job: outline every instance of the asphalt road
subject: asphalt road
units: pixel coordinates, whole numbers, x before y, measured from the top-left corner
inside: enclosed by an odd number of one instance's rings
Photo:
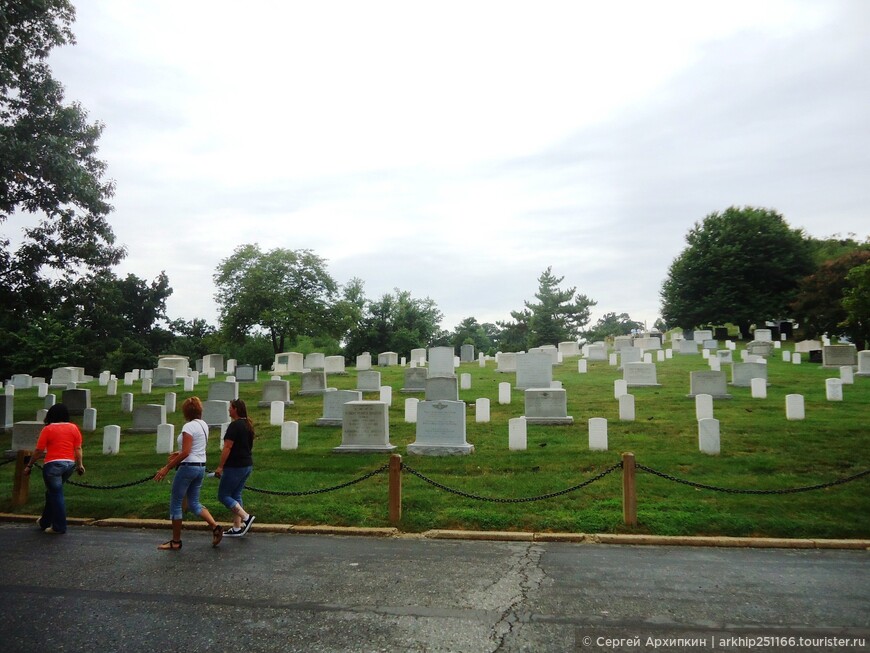
[[[870,555],[867,551],[716,548],[525,542],[496,542],[276,534],[252,531],[246,538],[227,539],[214,550],[205,531],[185,531],[182,552],[160,552],[155,545],[168,538],[168,531],[72,526],[65,536],[44,535],[31,525],[0,523],[0,650],[5,652],[270,651],[506,651],[870,651]],[[838,640],[863,638],[863,644]]]

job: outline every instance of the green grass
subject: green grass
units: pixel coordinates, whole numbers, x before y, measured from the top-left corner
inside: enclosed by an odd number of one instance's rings
[[[553,371],[566,390],[574,426],[529,426],[527,451],[508,451],[507,420],[523,414],[523,394],[514,389],[511,405],[498,405],[497,383],[515,378],[495,371],[495,362],[465,364],[456,372],[472,374],[472,389],[460,391],[460,398],[471,405],[479,396],[491,399],[491,423],[476,424],[473,406],[468,408],[467,439],[476,449],[470,456],[432,457],[406,455],[404,448],[415,440],[415,425],[404,423],[404,399],[411,395],[402,394],[403,368],[380,368],[383,383],[393,386],[393,405],[390,409],[390,439],[409,466],[437,482],[466,493],[501,499],[536,497],[574,486],[619,462],[621,452],[634,451],[638,463],[679,478],[720,487],[771,490],[822,484],[870,469],[870,378],[856,378],[854,385],[844,387],[844,402],[825,401],[825,379],[839,373],[816,365],[783,363],[778,351],[770,358],[768,399],[751,399],[750,388],[728,388],[734,399],[715,401],[715,415],[721,426],[721,455],[712,457],[699,452],[693,400],[688,398],[690,370],[708,369],[701,356],[678,356],[657,366],[660,388],[635,388],[637,421],[620,422],[612,382],[622,374],[605,362],[589,362],[589,373],[580,375],[573,357]],[[696,535],[844,538],[870,537],[870,477],[826,489],[786,495],[740,495],[697,489],[638,471],[638,527],[623,525],[620,469],[582,489],[550,499],[530,502],[479,501],[443,491],[406,472],[403,476],[403,517],[398,527],[412,533],[434,528],[570,532],[605,532]],[[315,420],[323,414],[321,397],[298,397],[299,377],[288,374],[295,403],[284,416],[300,423],[299,450],[281,451],[279,426],[269,426],[268,408],[257,408],[261,384],[240,384],[240,394],[250,408],[258,433],[251,486],[275,491],[298,492],[328,488],[362,476],[388,462],[385,454],[333,454],[332,449],[341,443],[341,427],[314,427]],[[278,496],[246,491],[246,503],[263,522],[389,527],[386,472],[337,491],[299,496]],[[95,382],[88,385],[98,416],[98,430],[85,435],[86,482],[108,486],[150,477],[166,460],[155,452],[155,435],[124,434],[118,455],[102,455],[102,428],[109,423],[130,427],[130,416],[120,412],[120,392],[136,391],[136,403],[163,403],[164,388],[142,397],[139,383],[132,387],[119,383],[118,396],[111,397]],[[150,482],[114,491],[69,486],[66,491],[70,516],[166,518],[169,485]],[[28,506],[11,507],[13,464],[0,467],[0,510],[34,514],[41,508],[42,493],[38,475],[32,482]],[[609,419],[609,452],[588,450],[587,419],[600,416]],[[15,392],[15,418],[31,420],[42,403],[34,389]],[[785,420],[785,394],[805,395],[806,420]],[[220,520],[229,516],[216,499],[217,481],[206,480],[202,500]],[[328,377],[330,387],[355,389],[355,372]],[[207,378],[191,393],[176,389],[179,405],[189,393],[207,398]],[[209,441],[210,467],[217,462],[219,437]],[[178,429],[184,420],[178,411],[168,418]],[[8,450],[12,436],[4,434],[0,442]]]

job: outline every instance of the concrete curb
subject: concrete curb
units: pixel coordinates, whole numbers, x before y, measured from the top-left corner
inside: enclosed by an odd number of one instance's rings
[[[825,549],[870,550],[870,539],[806,539],[694,536],[671,536],[616,534],[557,533],[545,533],[502,531],[472,531],[445,529],[436,529],[418,533],[405,533],[391,527],[346,527],[323,525],[308,526],[304,525],[274,524],[255,522],[251,530],[271,533],[404,538],[520,542],[564,542],[584,544],[601,544],[748,548]],[[105,519],[67,518],[70,525],[150,529],[170,529],[169,520],[111,518]],[[39,515],[0,513],[0,521],[27,523],[33,523]],[[184,520],[184,530],[209,530],[208,524],[198,520]]]

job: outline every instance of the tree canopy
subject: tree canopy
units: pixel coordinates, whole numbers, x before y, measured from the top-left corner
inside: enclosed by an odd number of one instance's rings
[[[261,328],[271,339],[275,353],[285,352],[285,345],[301,336],[340,335],[344,319],[333,309],[338,297],[338,285],[327,271],[325,260],[307,249],[293,250],[278,248],[263,252],[256,243],[237,246],[231,256],[221,261],[213,278],[217,291],[215,299],[218,306],[221,328],[230,340],[241,341],[247,335]]]
[[[615,312],[610,312],[605,314],[589,329],[584,334],[587,340],[592,341],[599,341],[611,337],[622,335],[628,335],[635,331],[644,328],[643,323],[632,320],[627,313],[616,314]]]
[[[750,337],[750,325],[788,316],[799,280],[814,270],[812,249],[801,230],[790,228],[782,216],[774,210],[751,207],[731,207],[720,213],[711,213],[687,233],[686,240],[688,245],[672,263],[661,290],[663,319],[670,325],[690,329],[700,326],[732,323],[738,326],[744,338]]]
[[[870,262],[852,268],[847,275],[847,288],[844,292],[842,303],[846,314],[843,324],[845,332],[860,349],[870,348]]]
[[[377,353],[391,351],[401,354],[409,354],[411,349],[431,347],[437,344],[446,344],[446,336],[440,329],[440,323],[444,316],[431,298],[414,299],[409,292],[396,288],[392,294],[385,294],[378,301],[366,301],[364,312],[358,324],[346,336],[345,352],[347,357],[354,357],[366,351]]]

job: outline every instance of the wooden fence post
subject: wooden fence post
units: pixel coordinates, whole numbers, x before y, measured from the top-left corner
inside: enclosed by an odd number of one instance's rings
[[[635,457],[633,453],[629,452],[622,453],[623,469],[623,512],[625,525],[632,527],[637,527],[637,502],[635,480]]]
[[[389,464],[389,519],[391,523],[396,524],[401,520],[402,514],[402,481],[401,477],[402,467],[402,456],[397,454],[391,454]]]
[[[13,483],[12,504],[17,506],[27,504],[29,497],[29,482],[30,476],[24,474],[24,468],[29,461],[32,454],[30,451],[18,450],[16,458],[15,469]]]

